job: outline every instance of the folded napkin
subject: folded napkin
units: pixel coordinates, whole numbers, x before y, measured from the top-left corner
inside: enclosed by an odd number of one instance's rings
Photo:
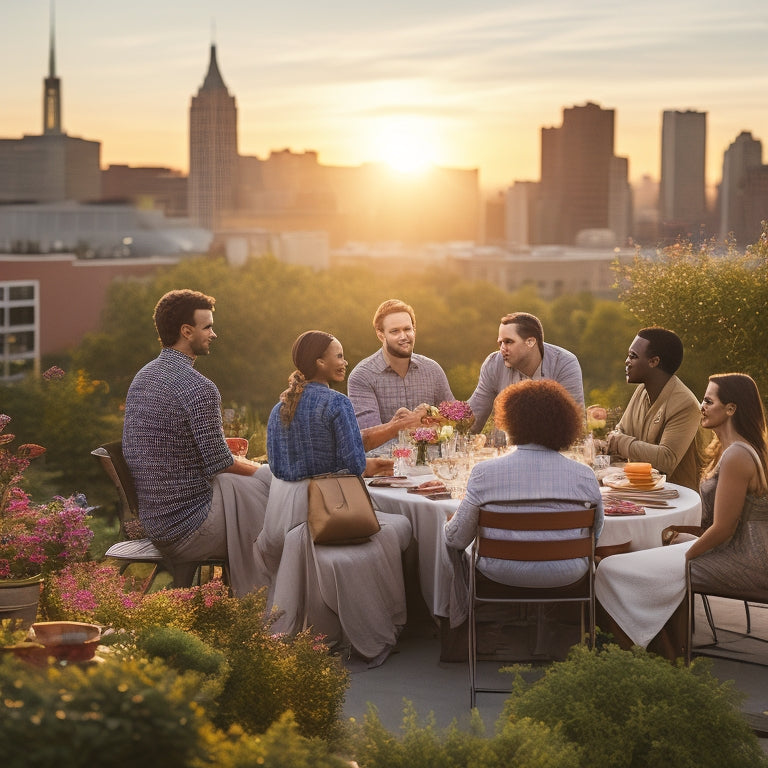
[[[417,484],[404,476],[388,476],[386,477],[375,477],[368,481],[368,486],[378,488],[384,487],[401,488],[408,488],[413,487]]]
[[[632,501],[612,498],[604,500],[604,511],[605,515],[614,516],[639,515],[645,515],[645,509]]]
[[[426,496],[438,493],[444,493],[448,491],[445,485],[440,483],[441,484],[435,484],[428,486],[421,486],[408,488],[408,493],[416,494]]]

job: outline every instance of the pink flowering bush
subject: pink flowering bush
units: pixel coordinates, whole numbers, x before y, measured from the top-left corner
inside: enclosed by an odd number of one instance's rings
[[[85,558],[93,533],[86,523],[89,513],[85,497],[81,494],[66,497],[57,496],[45,504],[34,504],[27,493],[17,486],[31,460],[45,452],[43,447],[27,443],[14,452],[7,448],[0,447],[0,579],[25,579],[39,574],[47,575],[71,563]],[[11,433],[0,434],[0,444],[4,447],[15,438]],[[4,430],[11,418],[0,413],[0,433]]]
[[[209,689],[217,693],[209,711],[214,723],[225,731],[235,725],[251,732],[263,732],[285,712],[292,710],[302,735],[332,738],[338,735],[339,720],[349,677],[338,657],[330,655],[323,637],[305,630],[293,638],[273,633],[269,621],[265,619],[266,597],[264,590],[239,598],[230,597],[226,585],[216,579],[197,587],[163,590],[145,594],[131,590],[131,583],[113,566],[92,562],[74,564],[53,575],[47,585],[49,618],[79,620],[107,626],[117,631],[103,638],[112,645],[114,652],[130,656],[147,651],[147,637],[157,638],[156,628],[173,629],[163,635],[163,643],[151,643],[159,655],[161,644],[168,658],[178,658],[182,647],[194,647],[182,634],[190,633],[226,658],[220,679]]]
[[[135,589],[136,585],[133,580],[122,575],[115,566],[94,562],[83,562],[74,564],[53,575],[46,588],[46,608],[50,619],[85,621],[119,629],[138,631],[155,626],[166,626],[189,631],[194,627],[202,612],[213,612],[217,603],[229,598],[227,586],[217,579],[200,586],[186,589],[168,589],[145,594]]]
[[[86,525],[89,511],[83,495],[74,495],[66,498],[58,496],[45,504],[33,504],[27,494],[19,488],[11,488],[8,494],[4,510],[0,510],[0,579],[24,579],[38,574],[47,575],[85,557],[94,532]]]

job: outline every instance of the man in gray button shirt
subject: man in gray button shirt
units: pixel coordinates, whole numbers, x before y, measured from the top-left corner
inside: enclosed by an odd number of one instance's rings
[[[380,444],[380,438],[389,440],[397,435],[398,429],[409,429],[420,425],[426,411],[422,405],[434,405],[454,399],[446,375],[438,363],[431,359],[413,352],[415,341],[415,316],[412,307],[399,300],[392,299],[384,302],[377,309],[373,319],[374,330],[382,346],[380,350],[357,364],[348,378],[348,395],[354,407],[357,420],[364,436],[364,442],[367,449]],[[379,440],[373,442],[365,439],[372,432],[378,433]]]
[[[482,364],[477,386],[469,401],[475,418],[471,431],[481,432],[492,410],[495,397],[508,386],[526,379],[549,379],[557,381],[569,392],[579,406],[584,407],[584,398],[581,368],[575,355],[567,350],[543,341],[543,329],[540,320],[532,314],[518,312],[502,316],[497,343],[500,350],[490,354]]]

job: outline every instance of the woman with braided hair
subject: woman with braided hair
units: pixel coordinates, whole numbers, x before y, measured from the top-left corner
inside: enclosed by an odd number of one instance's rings
[[[275,631],[293,633],[309,623],[332,640],[352,645],[362,657],[372,659],[390,651],[405,620],[405,604],[400,551],[411,541],[410,523],[401,516],[376,513],[383,528],[366,543],[353,546],[315,548],[306,529],[308,478],[328,473],[373,474],[391,469],[391,460],[366,458],[363,441],[350,400],[330,386],[345,381],[347,365],[341,343],[331,334],[314,329],[300,334],[291,348],[295,369],[289,378],[289,384],[270,414],[267,427],[267,454],[273,477],[264,527],[256,546],[264,565],[266,583],[270,586],[269,601],[281,614],[274,626]]]

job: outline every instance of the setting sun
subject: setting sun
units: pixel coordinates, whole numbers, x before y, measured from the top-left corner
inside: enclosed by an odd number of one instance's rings
[[[430,135],[430,127],[425,121],[415,118],[388,121],[380,127],[377,133],[376,144],[379,159],[401,173],[420,173],[435,163],[435,144],[434,137]]]

